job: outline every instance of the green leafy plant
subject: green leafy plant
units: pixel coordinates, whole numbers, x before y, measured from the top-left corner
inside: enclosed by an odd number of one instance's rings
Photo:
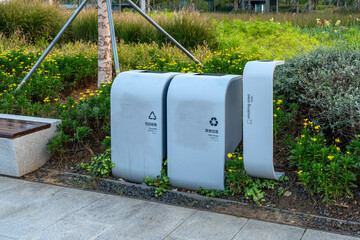
[[[264,194],[263,189],[274,189],[278,182],[273,180],[261,179],[256,179],[249,177],[246,173],[241,152],[239,150],[232,154],[228,154],[229,159],[225,166],[225,193],[233,195],[238,194],[243,194],[248,199],[254,200],[256,204],[261,205],[261,202],[265,202]]]
[[[278,182],[273,180],[261,179],[257,179],[249,177],[246,173],[244,167],[243,158],[241,153],[238,148],[234,153],[228,153],[228,159],[225,165],[225,191],[212,190],[208,190],[200,189],[200,193],[211,197],[215,197],[231,195],[244,195],[246,199],[251,199],[258,205],[262,205],[262,203],[266,201],[265,199],[265,195],[263,190],[268,189],[274,189]],[[279,181],[285,181],[287,178],[282,177]]]
[[[170,189],[171,189],[169,178],[167,175],[167,160],[166,160],[164,161],[163,162],[163,166],[161,171],[161,175],[160,175],[155,178],[149,177],[149,176],[143,180],[147,185],[152,186],[156,188],[155,192],[155,196],[158,197],[159,197],[165,192]]]
[[[275,142],[280,139],[282,139],[286,137],[284,136],[292,132],[296,129],[296,125],[295,123],[298,113],[298,107],[296,103],[288,104],[287,104],[283,101],[284,97],[280,97],[275,100],[273,100],[273,124],[274,138]]]
[[[99,155],[93,158],[90,163],[81,163],[80,166],[82,168],[89,172],[93,177],[101,177],[105,178],[109,176],[111,174],[111,170],[115,165],[115,164],[111,162],[111,150],[107,149],[105,153]]]
[[[321,194],[323,201],[329,202],[338,200],[343,195],[353,196],[351,189],[357,187],[355,184],[360,173],[359,168],[359,162],[360,140],[359,135],[354,139],[344,152],[339,148],[340,138],[333,140],[334,144],[328,143],[324,136],[320,131],[320,126],[314,126],[313,122],[309,121],[308,119],[304,119],[304,128],[300,137],[296,138],[296,143],[292,143],[292,149],[289,157],[292,165],[295,165],[298,169],[297,173],[300,180],[311,194]]]

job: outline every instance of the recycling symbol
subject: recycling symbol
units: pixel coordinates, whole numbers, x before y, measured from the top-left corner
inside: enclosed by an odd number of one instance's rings
[[[149,116],[148,118],[152,120],[156,120],[156,117],[153,111],[152,111]]]
[[[218,124],[218,122],[216,118],[214,117],[212,117],[210,121],[210,125],[213,126],[217,126]]]

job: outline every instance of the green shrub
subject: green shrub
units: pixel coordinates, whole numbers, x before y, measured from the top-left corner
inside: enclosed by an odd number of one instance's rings
[[[44,39],[49,40],[55,37],[65,22],[64,19],[63,12],[48,4],[37,1],[15,0],[5,1],[0,2],[0,31],[8,37],[18,31],[22,33],[28,41],[32,41],[33,42],[39,39]]]
[[[285,57],[290,57],[294,54],[310,50],[315,46],[319,44],[317,40],[307,34],[301,33],[298,28],[291,26],[291,24],[270,21],[252,20],[244,22],[245,21],[238,20],[228,21],[228,19],[218,23],[216,30],[217,34],[217,40],[219,44],[219,48],[222,49],[238,48],[243,51],[250,53],[262,53],[262,59],[282,59]]]
[[[83,93],[85,97],[81,97],[77,103],[72,98],[68,98],[67,103],[59,104],[56,105],[57,109],[55,116],[62,119],[62,121],[58,126],[60,134],[51,139],[48,145],[50,152],[54,154],[54,158],[59,160],[61,162],[69,158],[69,154],[78,151],[79,147],[84,148],[88,151],[93,154],[95,150],[101,152],[102,148],[110,146],[110,139],[106,136],[110,136],[110,94],[111,84],[105,85],[103,84],[99,89],[94,92],[89,90],[85,93]]]
[[[335,139],[333,145],[331,142],[327,143],[324,135],[320,133],[320,126],[314,126],[312,122],[304,118],[304,128],[300,137],[296,139],[296,143],[292,144],[292,148],[290,155],[291,164],[297,166],[299,179],[302,181],[308,191],[312,194],[321,194],[324,202],[335,201],[345,195],[353,196],[352,189],[356,187],[357,178],[360,176],[360,167],[359,163],[360,155],[360,135],[355,138],[347,148],[346,154],[340,148],[340,139]]]
[[[28,41],[34,43],[40,43],[46,46],[48,42],[54,38],[66,22],[70,16],[69,12],[64,10],[39,1],[15,0],[13,1],[2,1],[0,4],[0,32],[4,34],[8,38],[15,33],[19,33]],[[186,48],[194,48],[201,45],[215,46],[215,23],[207,17],[201,16],[195,12],[182,12],[178,13],[167,13],[151,14],[152,18]],[[155,42],[160,45],[171,42],[140,15],[136,13],[124,12],[113,14],[115,34],[118,40],[122,39],[126,43],[148,43]],[[80,13],[61,38],[61,42],[75,41],[76,40],[98,42],[98,18],[96,9],[88,9]]]
[[[257,53],[251,54],[232,48],[233,49],[226,49],[222,51],[216,51],[207,55],[204,59],[205,61],[203,62],[204,66],[199,65],[199,64],[173,60],[171,55],[160,55],[156,52],[153,52],[154,56],[151,62],[143,66],[137,66],[137,69],[145,70],[164,71],[170,71],[186,73],[187,72],[209,73],[230,74],[237,74],[242,75],[245,64],[249,61],[261,59],[261,55]]]
[[[34,73],[21,90],[19,90],[17,99],[13,97],[15,89],[28,72],[39,57],[40,52],[29,52],[20,49],[14,50],[7,53],[0,54],[0,112],[13,114],[34,115],[40,116],[46,114],[52,114],[54,110],[51,105],[59,100],[61,92],[65,90],[71,90],[80,86],[85,85],[87,80],[96,78],[97,66],[97,62],[95,58],[90,58],[80,53],[65,57],[59,54],[53,54],[48,56]]]
[[[90,163],[81,163],[80,166],[82,168],[89,172],[93,177],[100,177],[104,178],[108,177],[111,173],[112,167],[116,166],[115,165],[115,164],[111,162],[111,150],[107,149],[105,153],[99,155],[93,158],[92,159]]]
[[[346,27],[347,22],[343,22],[339,19],[335,21],[329,20],[329,18],[316,18],[317,23],[314,27],[310,28],[304,28],[302,31],[312,36],[313,36],[326,46],[331,46],[339,44],[339,43],[348,45],[351,47],[359,47],[360,31],[359,26],[354,24],[350,26]],[[360,19],[356,18],[358,20],[353,19],[357,22],[360,22]]]
[[[205,43],[210,46],[214,46],[215,40],[214,23],[208,19],[200,17],[200,15],[196,13],[175,13],[173,14],[153,14],[151,17],[164,29],[186,48],[194,48],[198,45],[204,45]],[[116,37],[118,41],[122,40],[126,43],[148,43],[155,42],[160,45],[161,44],[170,43],[170,41],[161,33],[141,16],[133,13],[114,13],[114,28]],[[97,42],[97,11],[88,11],[85,13],[79,15],[78,19],[75,20],[71,28],[72,39],[77,40],[90,41]]]
[[[297,103],[300,109],[304,115],[313,120],[323,127],[323,131],[328,138],[335,137],[339,137],[346,142],[350,141],[360,128],[360,49],[353,49],[341,47],[321,47],[306,54],[288,60],[283,66],[279,66],[275,71],[275,79],[274,90],[276,94],[284,96],[286,101],[290,103]]]

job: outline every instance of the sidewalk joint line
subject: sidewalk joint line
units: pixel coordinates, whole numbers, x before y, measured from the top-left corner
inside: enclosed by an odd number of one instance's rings
[[[196,213],[199,211],[197,210],[196,210],[191,214],[182,222],[177,226],[169,233],[163,238],[163,240],[168,237],[175,231],[184,223]]]
[[[247,226],[247,222],[248,223],[250,219],[248,218],[246,218],[247,220],[245,224],[241,227],[231,239],[232,240],[236,237],[241,230],[245,227],[246,224]]]
[[[304,228],[304,231],[300,239],[301,240],[302,240],[305,234],[308,229],[306,228]]]

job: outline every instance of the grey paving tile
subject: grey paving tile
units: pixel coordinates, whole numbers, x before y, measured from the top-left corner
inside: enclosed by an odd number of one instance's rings
[[[240,218],[233,216],[215,213],[200,211],[198,211],[188,219],[172,233],[170,235],[168,239],[219,239],[223,240],[228,239],[232,239],[242,227],[246,224],[247,220],[246,218]]]
[[[17,239],[5,237],[0,235],[0,240],[15,240]]]
[[[21,184],[28,183],[25,181],[13,178],[2,176],[0,176],[0,192],[8,190],[8,189],[12,189]]]
[[[77,212],[75,217],[79,219],[102,223],[111,225],[115,225],[119,221],[127,218],[134,214],[135,214],[142,210],[142,208],[146,207],[150,204],[148,202],[140,200],[127,198],[119,196],[107,195],[102,195],[101,199],[97,200],[86,207]]]
[[[87,205],[101,197],[101,194],[90,192],[64,188],[60,188],[60,190],[41,200],[33,202],[23,207],[17,211],[7,216],[0,219],[0,235],[16,238],[31,236],[35,234],[65,217]],[[39,187],[39,192],[47,187],[42,184],[37,184]],[[34,190],[31,194],[35,197],[40,193]]]
[[[112,226],[82,219],[78,219],[73,216],[63,219],[47,228],[33,236],[28,239],[35,240],[49,240],[47,239],[55,240],[59,239],[66,240],[66,239],[71,240],[87,240],[94,239],[102,233],[111,228]]]
[[[254,220],[249,220],[247,223],[235,237],[234,240],[244,240],[242,239],[251,240],[300,240],[305,230],[305,229],[297,227],[290,226],[279,224],[273,223]]]
[[[0,192],[0,219],[1,219],[21,209],[26,207],[35,202],[43,200],[51,196],[58,191],[63,188],[49,185],[30,182],[14,179],[6,179],[4,185],[10,185],[13,187],[9,187],[5,190]],[[1,178],[0,181],[4,181],[4,178]]]
[[[360,239],[360,238],[342,235],[320,231],[315,230],[307,229],[302,239],[300,240],[353,240]]]
[[[195,212],[195,210],[166,205],[147,202],[143,202],[146,204],[131,215],[125,218],[120,219],[114,227],[109,231],[103,234],[96,239],[104,239],[108,240],[113,239],[120,239],[124,240],[129,239],[134,240],[139,239],[143,240],[144,239],[148,240],[155,239],[162,239],[166,236]]]

